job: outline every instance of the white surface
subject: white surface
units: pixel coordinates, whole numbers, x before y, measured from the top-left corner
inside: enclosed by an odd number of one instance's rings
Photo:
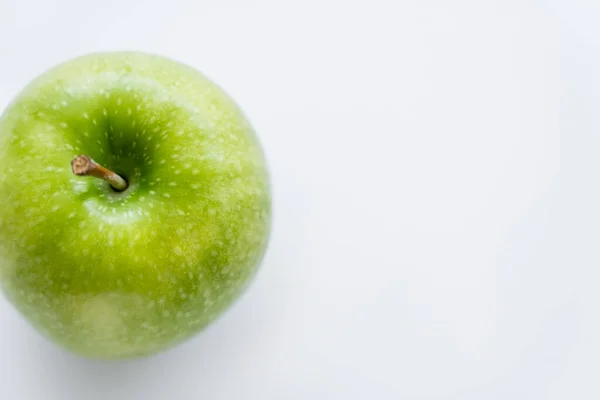
[[[491,400],[520,399],[583,400],[600,398],[600,331],[599,256],[600,86],[600,3],[596,0],[509,0],[269,1],[265,0],[159,1],[0,0],[0,107],[4,107],[29,80],[53,64],[90,51],[132,49],[160,53],[196,66],[230,91],[252,120],[268,153],[274,185],[275,222],[270,249],[258,277],[244,297],[212,327],[187,344],[153,358],[117,364],[88,361],[66,354],[31,330],[4,300],[0,304],[0,400],[188,399],[456,399]]]

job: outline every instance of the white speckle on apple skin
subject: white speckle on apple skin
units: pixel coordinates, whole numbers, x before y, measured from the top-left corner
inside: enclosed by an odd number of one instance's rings
[[[223,312],[238,297],[251,280],[266,249],[270,228],[270,194],[266,164],[254,132],[236,105],[222,90],[193,69],[162,58],[138,53],[118,53],[89,55],[60,65],[29,85],[0,118],[0,168],[17,168],[19,172],[0,176],[0,279],[9,299],[35,327],[68,349],[82,355],[99,358],[122,358],[150,354],[170,347],[196,334]],[[67,167],[71,159],[81,152],[129,176],[131,186],[124,193],[114,193],[103,181],[73,176]]]

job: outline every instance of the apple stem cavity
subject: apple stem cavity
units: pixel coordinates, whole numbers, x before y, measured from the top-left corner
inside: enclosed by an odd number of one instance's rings
[[[89,157],[85,155],[79,155],[72,160],[71,163],[73,173],[78,176],[92,176],[103,180],[109,183],[114,190],[119,191],[123,191],[129,186],[126,180],[117,174],[102,166],[97,163]]]

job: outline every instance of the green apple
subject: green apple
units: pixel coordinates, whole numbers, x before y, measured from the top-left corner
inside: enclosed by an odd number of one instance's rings
[[[219,86],[191,67],[160,56],[136,52],[113,52],[85,55],[55,66],[31,82],[9,105],[0,119],[0,279],[5,297],[43,335],[60,346],[85,357],[109,359],[149,355],[172,347],[199,333],[223,313],[241,295],[255,276],[267,247],[271,221],[271,196],[268,170],[259,140],[240,108]],[[122,187],[115,183],[113,178],[121,179]]]

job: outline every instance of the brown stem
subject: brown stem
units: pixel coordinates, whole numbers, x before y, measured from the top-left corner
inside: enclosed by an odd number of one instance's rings
[[[109,170],[98,164],[88,156],[84,155],[79,155],[71,161],[72,170],[75,175],[81,176],[85,176],[87,175],[96,177],[107,181],[116,191],[122,191],[126,189],[128,185],[127,181],[117,174]]]

